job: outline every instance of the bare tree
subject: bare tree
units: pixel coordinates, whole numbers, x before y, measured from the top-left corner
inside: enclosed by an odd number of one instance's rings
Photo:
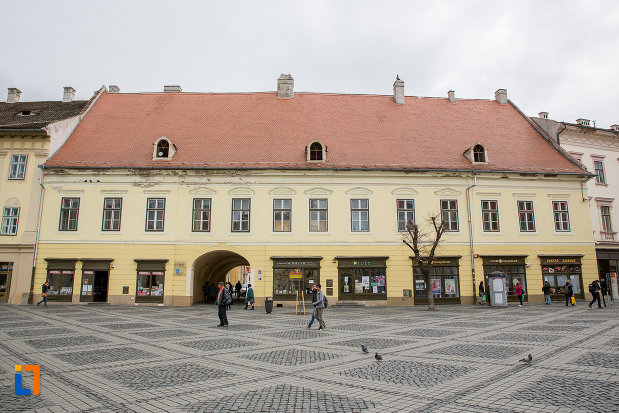
[[[413,251],[414,257],[414,263],[418,265],[423,276],[425,285],[429,311],[436,311],[432,289],[430,282],[430,276],[432,265],[436,251],[442,237],[446,230],[446,226],[443,222],[439,213],[428,218],[429,228],[420,229],[418,225],[409,220],[406,227],[407,233],[403,242]]]

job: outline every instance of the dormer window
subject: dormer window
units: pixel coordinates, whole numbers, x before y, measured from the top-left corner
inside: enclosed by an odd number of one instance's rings
[[[471,163],[481,163],[485,164],[488,163],[488,158],[486,149],[484,145],[478,142],[471,147],[466,150],[463,154]]]
[[[157,157],[160,158],[168,158],[169,150],[169,145],[168,141],[164,140],[162,140],[158,143],[157,148]]]
[[[306,147],[307,161],[312,162],[322,162],[326,161],[326,146],[316,140]]]
[[[171,159],[177,149],[164,135],[155,142],[154,147],[153,160],[158,159]]]
[[[485,150],[483,146],[478,144],[474,146],[473,151],[473,161],[476,162],[486,162]]]
[[[19,116],[32,116],[37,115],[37,112],[36,112],[29,110],[24,110],[22,111],[17,113],[16,115]]]

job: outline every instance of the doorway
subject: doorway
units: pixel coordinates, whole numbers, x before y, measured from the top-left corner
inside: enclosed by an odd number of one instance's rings
[[[5,263],[0,263],[0,302],[7,302],[10,290],[12,270],[12,263],[8,263],[4,262]]]
[[[94,278],[92,297],[92,302],[107,302],[108,291],[109,271],[95,271]]]

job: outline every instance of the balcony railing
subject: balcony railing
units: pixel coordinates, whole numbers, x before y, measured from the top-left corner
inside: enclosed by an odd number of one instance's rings
[[[615,241],[616,239],[616,232],[608,232],[600,231],[601,241]]]

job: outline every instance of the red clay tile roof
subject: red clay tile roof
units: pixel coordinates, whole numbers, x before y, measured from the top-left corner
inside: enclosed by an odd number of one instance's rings
[[[564,156],[540,135],[514,106],[490,100],[458,100],[452,104],[448,99],[407,97],[404,105],[396,104],[391,96],[296,93],[293,99],[278,99],[274,92],[221,94],[179,93],[102,94],[62,148],[46,163],[46,167],[139,168],[252,168],[352,169],[457,170],[477,170],[548,173],[587,173]],[[153,142],[165,135],[178,149],[171,160],[152,160]],[[319,164],[306,162],[305,146],[317,139],[328,147],[327,161]],[[472,164],[462,153],[479,141],[487,148],[489,164]]]

